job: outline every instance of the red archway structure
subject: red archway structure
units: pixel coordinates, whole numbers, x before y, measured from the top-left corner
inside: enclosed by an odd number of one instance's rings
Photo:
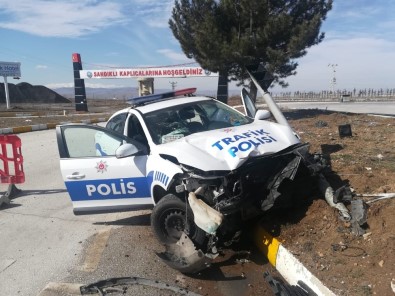
[[[83,70],[82,67],[81,57],[79,53],[73,53],[72,56],[74,75],[76,111],[88,111],[84,79],[106,79],[145,78],[173,78],[196,77],[218,77],[218,73],[213,73],[198,66],[184,66],[189,64],[167,66],[163,66],[139,68],[120,68],[116,69],[114,68],[102,70]],[[223,86],[224,82],[220,76],[218,86],[222,85],[217,90],[221,92],[222,98],[224,95],[224,90]],[[227,98],[227,88],[226,86],[225,103]],[[218,98],[223,101],[220,97],[218,92]]]

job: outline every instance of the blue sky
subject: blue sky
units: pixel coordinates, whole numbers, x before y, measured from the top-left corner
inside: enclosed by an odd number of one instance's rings
[[[34,85],[45,85],[50,87],[73,86],[73,77],[71,55],[76,52],[81,54],[84,69],[98,69],[102,66],[119,67],[162,66],[193,62],[185,57],[168,27],[168,21],[174,1],[162,0],[22,0],[16,1],[0,0],[0,61],[21,62],[22,76],[20,81],[8,79],[11,84],[24,81]],[[321,29],[326,35],[325,40],[317,46],[310,48],[307,55],[299,60],[298,74],[287,79],[290,85],[287,90],[317,90],[330,89],[334,68],[336,72],[336,89],[373,88],[395,88],[394,72],[395,66],[395,0],[335,0],[333,9],[329,14]],[[213,78],[162,79],[155,79],[155,88],[171,88],[169,81],[177,81],[179,87],[196,86],[201,89],[215,89],[217,81]],[[86,86],[137,86],[135,79],[103,79],[86,82]],[[275,91],[282,90],[277,87]],[[327,65],[338,65],[333,67]]]

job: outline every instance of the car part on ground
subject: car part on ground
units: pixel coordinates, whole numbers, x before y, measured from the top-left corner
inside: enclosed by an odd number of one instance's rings
[[[201,250],[196,249],[195,244],[186,234],[183,234],[178,241],[174,244],[166,244],[166,251],[162,253],[157,254],[166,264],[175,269],[185,274],[193,274],[198,272],[210,266],[213,259],[214,259],[218,256],[218,252],[216,252],[216,249],[205,253]]]
[[[298,285],[291,285],[283,283],[280,279],[274,278],[273,278],[269,272],[265,272],[263,276],[270,286],[275,296],[317,296],[317,294],[301,281],[298,282]]]
[[[376,202],[382,200],[386,199],[395,198],[395,193],[381,193],[377,194],[358,194],[356,195],[363,198],[364,196],[365,198],[367,197],[370,198],[366,200],[367,205],[368,204]]]
[[[367,207],[365,203],[360,199],[356,199],[358,200],[352,200],[351,203],[351,215],[352,219],[350,220],[351,224],[352,233],[355,235],[360,236],[366,233],[365,228],[364,230],[361,226],[365,225],[367,221],[367,210],[366,212]]]
[[[10,200],[18,196],[21,192],[21,190],[14,185],[16,184],[9,184],[7,190],[4,195],[2,193],[0,196],[0,207],[1,207],[3,203],[7,205],[10,204]]]
[[[344,221],[349,221],[351,220],[351,216],[348,210],[343,203],[340,202],[336,203],[334,201],[335,197],[333,188],[330,185],[323,174],[320,174],[319,179],[319,187],[321,191],[325,197],[325,199],[330,206],[334,208],[338,209],[342,219],[344,219]]]
[[[120,289],[116,289],[115,291],[120,291],[123,295],[127,290],[126,286],[135,285],[140,285],[147,286],[155,288],[162,290],[167,290],[176,293],[176,295],[184,295],[199,296],[200,294],[195,293],[183,288],[176,286],[170,285],[167,283],[157,280],[153,280],[144,278],[136,277],[124,277],[120,278],[112,278],[100,281],[90,284],[82,286],[80,288],[81,295],[86,295],[99,293],[101,295],[106,295],[114,292],[114,288],[114,287],[119,286],[124,286],[124,287]]]

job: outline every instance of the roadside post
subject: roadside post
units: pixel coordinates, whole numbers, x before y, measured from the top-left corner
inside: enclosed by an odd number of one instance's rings
[[[8,189],[4,195],[0,195],[0,208],[3,203],[9,204],[11,199],[17,195],[21,190],[14,185],[17,184],[24,183],[25,179],[25,175],[23,169],[23,158],[21,150],[21,140],[18,136],[14,135],[0,135],[0,147],[1,145],[0,154],[0,183],[9,184]]]
[[[20,69],[21,63],[17,62],[0,62],[0,76],[3,76],[4,80],[4,84],[6,101],[6,106],[7,110],[10,109],[10,103],[8,86],[7,77],[14,77],[14,79],[19,79],[21,75],[21,71]]]

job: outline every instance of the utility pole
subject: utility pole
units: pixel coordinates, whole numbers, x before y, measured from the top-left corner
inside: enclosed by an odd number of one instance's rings
[[[332,95],[336,94],[335,93],[335,86],[337,82],[336,81],[336,67],[339,65],[335,64],[328,64],[328,67],[332,67],[333,75],[333,76],[330,83],[331,85],[331,87]]]
[[[172,89],[174,91],[177,84],[177,82],[175,81],[169,81],[170,85],[171,83]]]

